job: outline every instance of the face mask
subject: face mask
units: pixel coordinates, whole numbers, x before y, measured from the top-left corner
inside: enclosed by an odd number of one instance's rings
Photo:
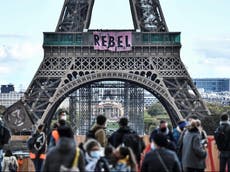
[[[98,159],[99,159],[101,155],[100,152],[101,151],[91,151],[90,153],[91,157]]]
[[[68,116],[64,115],[62,117],[61,115],[61,120],[65,120],[66,122],[67,117]]]
[[[166,129],[168,128],[161,128],[160,131],[162,132],[166,132]]]
[[[151,142],[151,150],[154,150],[155,148],[155,146],[153,142]]]

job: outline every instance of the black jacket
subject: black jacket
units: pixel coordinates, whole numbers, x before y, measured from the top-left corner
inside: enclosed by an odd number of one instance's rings
[[[48,152],[44,163],[42,169],[43,172],[60,171],[60,166],[63,165],[66,167],[70,168],[72,165],[75,155],[76,149],[76,145],[74,139],[62,137],[63,138],[60,138],[56,146],[50,149],[49,152]],[[80,153],[78,161],[78,167],[80,171],[80,172],[84,172],[85,170],[85,163],[84,156],[82,151],[80,151]]]
[[[141,172],[164,172],[166,171],[163,166],[158,156],[157,157],[157,152],[161,157],[169,172],[181,172],[181,166],[178,158],[175,152],[172,151],[165,148],[158,148],[154,150],[147,153],[145,157],[141,166]]]
[[[224,133],[225,137],[224,142],[225,140],[226,145],[224,150],[220,150],[220,152],[228,152],[229,154],[230,148],[230,123],[228,122],[222,122],[219,127],[223,127],[224,129]]]
[[[113,146],[116,148],[117,147],[121,144],[122,144],[123,140],[123,136],[126,134],[130,133],[133,131],[128,127],[121,127],[116,131],[108,138],[108,142]]]

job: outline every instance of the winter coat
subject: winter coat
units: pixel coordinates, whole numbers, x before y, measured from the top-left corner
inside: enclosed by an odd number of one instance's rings
[[[15,164],[16,164],[16,165],[18,169],[18,163],[16,157],[14,156],[6,157],[6,155],[3,159],[2,166],[3,164],[2,172],[9,172],[9,165],[10,163]]]
[[[95,126],[94,124],[90,130],[92,130],[96,131],[95,134],[95,139],[99,142],[102,147],[105,147],[107,144],[107,139],[105,129],[105,127],[97,124],[95,124]]]
[[[171,150],[176,151],[176,142],[173,136],[173,133],[167,128],[165,132],[161,132],[160,129],[161,128],[157,128],[153,130],[150,136],[150,143],[153,139],[154,140],[155,135],[159,133],[165,135],[168,141],[168,143],[167,148]]]
[[[181,168],[179,160],[175,152],[165,148],[158,148],[154,150],[152,150],[146,154],[146,155],[141,166],[141,172],[165,172],[164,168],[158,156],[157,157],[157,152],[159,153],[169,172],[181,172]]]
[[[50,149],[47,155],[43,165],[42,170],[44,172],[56,171],[60,171],[60,166],[63,165],[68,168],[72,167],[72,164],[75,157],[76,148],[76,144],[74,139],[72,138],[61,137],[57,143],[57,145]],[[78,160],[78,167],[81,172],[84,172],[85,170],[85,163],[84,156],[82,151],[80,151],[80,154]]]
[[[126,127],[121,127],[110,136],[108,140],[110,144],[116,148],[117,147],[122,144],[123,140],[123,137],[124,135],[132,132],[132,131],[128,126]]]
[[[201,135],[198,129],[196,128],[192,128],[194,129],[189,129],[185,134],[183,138],[182,153],[182,164],[183,168],[187,168],[187,167],[191,168],[200,169],[205,169],[206,165],[205,164],[205,159],[207,155],[206,151],[204,147],[201,142]]]
[[[221,121],[220,124],[219,128],[220,127],[224,127],[224,135],[226,136],[224,140],[225,140],[226,147],[224,148],[226,149],[220,150],[219,149],[220,153],[220,157],[225,158],[230,158],[230,122]]]

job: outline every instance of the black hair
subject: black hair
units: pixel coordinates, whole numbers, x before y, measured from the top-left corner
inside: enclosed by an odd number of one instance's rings
[[[124,158],[128,156],[129,157],[128,159],[128,163],[131,167],[131,171],[136,171],[136,166],[137,162],[136,161],[135,156],[131,148],[124,146],[120,146],[119,148],[119,152],[121,156],[121,158]]]
[[[5,153],[5,156],[8,157],[9,157],[13,156],[12,151],[9,149],[7,149]]]
[[[122,118],[120,118],[119,123],[121,126],[127,126],[128,124],[128,119],[124,117]]]
[[[57,130],[60,137],[74,138],[74,132],[73,132],[71,127],[69,126],[64,125],[64,126],[57,127],[59,128]]]
[[[96,119],[97,124],[101,125],[105,124],[106,120],[106,117],[103,115],[98,115]]]
[[[105,157],[106,156],[111,156],[113,152],[113,147],[111,146],[106,146],[104,150]]]
[[[162,121],[161,119],[160,124],[167,123],[167,121],[163,120]]]
[[[156,144],[161,147],[167,147],[168,145],[167,137],[164,135],[160,133],[158,133],[154,136],[153,140],[155,143]]]
[[[227,121],[228,119],[228,115],[227,114],[223,114],[223,116],[222,114],[220,120],[223,121]]]
[[[66,125],[66,121],[63,119],[59,119],[58,122],[60,126],[62,126]]]

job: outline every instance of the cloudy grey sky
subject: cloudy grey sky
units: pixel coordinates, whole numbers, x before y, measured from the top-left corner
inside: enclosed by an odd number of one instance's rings
[[[161,0],[161,5],[167,25],[170,31],[177,31],[181,32],[181,43],[182,41],[181,57],[192,78],[217,77],[221,77],[230,78],[230,26],[229,21],[230,15],[229,10],[230,4],[230,0]],[[1,23],[0,34],[0,85],[10,83],[14,84],[17,90],[21,87],[26,88],[32,80],[43,58],[43,51],[42,46],[43,36],[43,32],[50,32],[54,31],[64,2],[64,0],[12,0],[1,2],[0,11],[0,19]],[[90,28],[97,29],[133,29],[131,14],[128,0],[95,0]]]

